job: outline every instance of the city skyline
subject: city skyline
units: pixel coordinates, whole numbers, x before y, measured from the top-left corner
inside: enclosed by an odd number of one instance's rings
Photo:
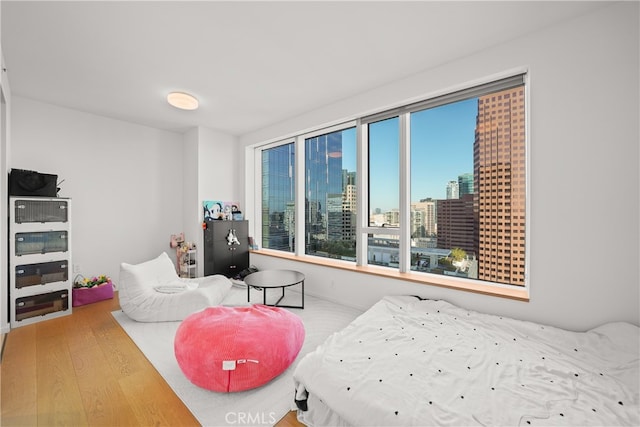
[[[413,113],[411,117],[411,202],[417,202],[425,198],[446,199],[446,188],[449,181],[458,180],[459,175],[473,172],[473,148],[477,111],[477,97]],[[371,154],[378,158],[371,158],[371,168],[387,168],[377,173],[370,173],[370,186],[372,194],[372,204],[369,209],[373,212],[377,208],[384,212],[398,207],[398,181],[388,177],[397,177],[399,168],[398,135],[398,123],[396,118],[375,123],[375,134],[371,136],[376,145]],[[343,169],[355,172],[355,127],[343,132]]]

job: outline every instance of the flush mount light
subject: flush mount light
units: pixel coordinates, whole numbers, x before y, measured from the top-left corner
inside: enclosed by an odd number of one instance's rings
[[[187,110],[193,110],[197,109],[199,104],[197,99],[191,95],[183,92],[172,92],[167,95],[167,100],[169,104],[177,108]]]

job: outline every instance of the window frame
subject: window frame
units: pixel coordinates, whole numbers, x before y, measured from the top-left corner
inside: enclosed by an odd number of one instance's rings
[[[287,137],[258,146],[253,149],[258,154],[254,156],[253,160],[255,187],[253,201],[254,213],[252,218],[247,217],[247,219],[251,219],[254,224],[253,228],[254,242],[258,243],[260,248],[262,245],[262,180],[262,152],[274,148],[290,144],[296,144],[296,137]],[[295,212],[295,217],[298,218],[298,177],[297,173],[298,157],[298,153],[296,152],[294,171],[294,176],[295,190],[294,194]],[[296,221],[296,235],[298,230],[297,229],[298,221]],[[297,250],[297,244],[294,249]],[[285,253],[293,253],[288,251]],[[276,249],[269,249],[276,251]]]
[[[354,266],[354,270],[386,276],[403,278],[410,281],[500,296],[502,294],[510,298],[528,300],[530,261],[531,231],[530,208],[531,204],[530,177],[530,145],[530,78],[528,69],[517,69],[435,94],[424,97],[418,101],[403,103],[368,115],[364,115],[330,125],[319,127],[268,143],[253,146],[256,170],[254,189],[261,189],[261,150],[294,141],[297,149],[295,171],[296,192],[295,209],[297,219],[304,216],[305,187],[304,141],[308,138],[346,129],[355,126],[356,130],[357,217],[356,230],[356,262],[337,260],[325,263],[321,257],[305,254],[305,222],[296,220],[295,231],[297,240],[294,255],[296,260],[339,266],[342,262]],[[411,211],[410,188],[411,175],[410,164],[410,124],[411,113],[521,85],[525,92],[524,116],[525,124],[525,233],[524,282],[523,286],[472,279],[438,275],[431,273],[411,271]],[[375,227],[369,225],[368,198],[369,189],[368,176],[368,124],[395,116],[399,118],[399,139],[400,145],[399,162],[400,226],[391,228]],[[398,235],[399,241],[399,267],[395,268],[373,266],[368,263],[368,234]],[[261,232],[261,193],[257,191],[256,198],[255,232],[257,241],[261,241],[262,236],[257,235]],[[275,256],[279,254],[267,253]]]

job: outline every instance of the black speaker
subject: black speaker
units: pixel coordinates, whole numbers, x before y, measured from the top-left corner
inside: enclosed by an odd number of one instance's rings
[[[28,196],[51,197],[57,197],[57,175],[47,174],[29,170],[17,169],[11,169],[9,176],[9,196]]]

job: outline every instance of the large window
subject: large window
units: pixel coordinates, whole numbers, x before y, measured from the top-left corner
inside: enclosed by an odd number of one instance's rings
[[[526,148],[525,75],[520,75],[360,118],[356,125],[298,136],[296,142],[262,150],[263,246],[295,252],[299,255],[322,256],[424,274],[454,277],[504,285],[525,286],[526,272]],[[295,215],[305,215],[298,231],[302,237],[297,248],[293,246]],[[298,177],[294,178],[295,144],[305,153],[297,158],[302,163]],[[305,189],[298,194],[298,202],[304,204],[304,209],[295,210],[295,180]],[[357,252],[356,242],[363,247]]]

